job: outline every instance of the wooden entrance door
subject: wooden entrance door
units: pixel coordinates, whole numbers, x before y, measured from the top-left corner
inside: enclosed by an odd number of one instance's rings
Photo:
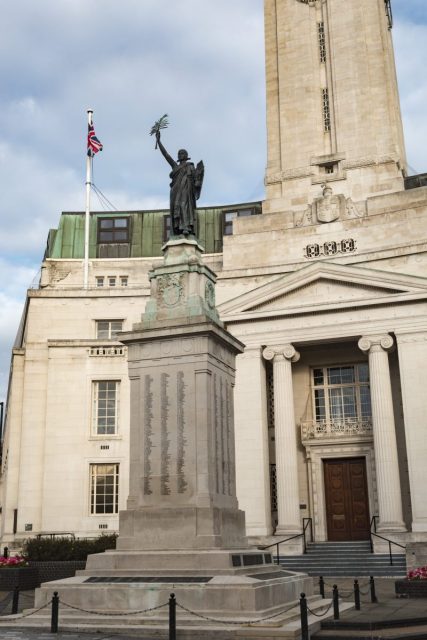
[[[369,505],[367,487],[365,458],[350,458],[346,459],[334,459],[324,460],[324,469],[328,541],[340,541],[363,540],[369,539],[370,531]]]

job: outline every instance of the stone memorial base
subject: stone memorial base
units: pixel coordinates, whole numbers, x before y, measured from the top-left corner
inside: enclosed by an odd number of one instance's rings
[[[40,607],[51,599],[54,591],[59,591],[60,601],[85,610],[110,613],[123,613],[155,608],[168,602],[170,594],[174,592],[178,604],[201,615],[227,621],[249,621],[271,616],[285,611],[293,601],[297,603],[302,591],[310,597],[313,593],[313,580],[306,575],[286,571],[271,563],[271,554],[256,550],[229,550],[132,552],[111,550],[104,553],[89,556],[86,570],[78,572],[76,577],[44,584],[36,591],[35,608]],[[148,622],[153,615],[158,617],[159,611],[146,613],[144,617]],[[209,622],[199,619],[198,624],[209,626]],[[162,615],[167,619],[167,607]]]

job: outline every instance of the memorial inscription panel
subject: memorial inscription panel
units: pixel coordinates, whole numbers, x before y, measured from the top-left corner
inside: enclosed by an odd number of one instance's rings
[[[185,461],[187,440],[185,434],[185,416],[184,411],[186,395],[185,394],[185,380],[183,371],[178,371],[177,376],[177,464],[177,485],[178,493],[182,494],[186,492],[188,485],[185,476]]]
[[[188,468],[188,448],[190,444],[187,423],[187,417],[188,409],[186,409],[187,391],[186,375],[184,370],[171,367],[167,372],[161,371],[143,376],[143,412],[142,416],[143,448],[143,495],[149,499],[143,501],[149,504],[158,497],[166,497],[175,495],[188,496],[193,493],[189,481],[189,475],[194,474],[196,470]]]
[[[153,396],[152,389],[153,379],[151,375],[146,375],[144,381],[144,495],[152,495],[152,472],[151,459],[153,447],[153,443],[152,439],[153,433],[152,423],[153,417]]]

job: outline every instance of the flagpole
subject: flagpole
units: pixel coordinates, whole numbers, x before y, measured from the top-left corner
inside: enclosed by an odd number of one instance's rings
[[[84,289],[88,289],[89,261],[89,244],[90,222],[90,201],[92,178],[92,156],[88,154],[86,161],[86,203],[85,224],[84,247],[84,281],[83,283]],[[88,126],[93,125],[93,110],[89,109],[87,110],[88,117]]]

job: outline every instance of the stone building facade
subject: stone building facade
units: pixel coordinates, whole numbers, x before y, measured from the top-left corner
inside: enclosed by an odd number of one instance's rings
[[[393,55],[390,3],[386,0],[360,0],[343,5],[342,0],[265,0],[268,155],[265,201],[198,210],[199,239],[206,251],[204,261],[217,273],[216,306],[227,329],[247,347],[237,359],[235,406],[237,491],[240,506],[246,513],[247,534],[259,538],[295,536],[311,518],[314,540],[367,540],[375,518],[377,533],[397,541],[427,541],[427,498],[424,480],[427,451],[427,402],[422,371],[427,357],[427,190],[423,176],[408,179]],[[13,545],[36,533],[71,532],[84,537],[118,529],[118,511],[126,506],[129,470],[129,388],[126,347],[120,343],[120,331],[127,331],[140,319],[149,295],[148,272],[159,257],[168,232],[168,211],[92,213],[90,237],[90,287],[83,290],[83,213],[62,214],[58,229],[50,232],[39,288],[30,290],[14,350],[4,435],[1,486],[1,544]]]

